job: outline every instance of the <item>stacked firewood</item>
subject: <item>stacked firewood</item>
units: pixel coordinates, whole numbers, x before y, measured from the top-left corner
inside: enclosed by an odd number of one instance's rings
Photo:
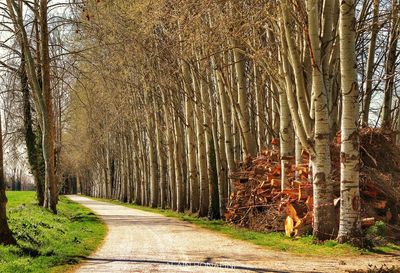
[[[238,171],[232,173],[230,178],[234,180],[235,191],[231,195],[225,216],[226,220],[237,225],[261,231],[284,231],[289,236],[301,235],[312,231],[313,213],[313,194],[312,185],[309,178],[308,155],[304,152],[301,164],[295,164],[294,159],[289,159],[282,169],[278,150],[265,150],[257,157],[253,158],[249,157],[239,165]],[[400,178],[400,150],[393,142],[391,135],[380,130],[372,129],[364,129],[360,131],[361,153],[360,189],[362,200],[362,224],[364,228],[371,226],[378,220],[397,225],[399,216]],[[335,183],[335,206],[338,215],[340,203],[340,134],[333,141],[331,148],[332,162],[332,176]],[[290,187],[281,191],[281,174],[283,168]]]

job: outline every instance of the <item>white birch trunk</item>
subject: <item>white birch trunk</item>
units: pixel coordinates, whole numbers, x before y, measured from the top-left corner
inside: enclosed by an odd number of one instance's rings
[[[341,175],[340,179],[341,187],[341,196],[340,221],[338,238],[339,242],[347,242],[358,237],[361,233],[360,216],[360,208],[361,204],[360,200],[359,183],[359,153],[358,118],[358,93],[356,63],[355,42],[355,0],[342,0],[340,8],[340,23],[339,27],[341,70],[342,96],[342,102],[341,143]]]
[[[234,48],[233,52],[235,67],[238,95],[238,102],[240,113],[237,113],[239,120],[239,126],[241,127],[242,135],[243,147],[244,154],[249,155],[256,155],[257,151],[257,144],[255,136],[252,133],[250,127],[249,111],[248,104],[246,83],[245,66],[245,59],[244,55],[240,52],[241,48],[240,44],[236,41],[233,41],[232,44]]]
[[[321,52],[319,36],[320,31],[319,10],[318,0],[307,0],[307,6],[309,33],[312,52],[312,90],[315,108],[315,134],[314,139],[315,155],[312,159],[313,169],[314,213],[314,219],[313,232],[315,237],[323,240],[328,239],[332,239],[336,231],[333,198],[333,186],[331,178],[331,162],[329,145],[330,143],[330,132],[327,95],[324,86],[322,70]]]
[[[185,98],[186,126],[186,139],[188,147],[187,151],[188,165],[188,178],[190,190],[190,208],[192,212],[197,212],[199,208],[199,183],[197,174],[196,153],[196,146],[197,142],[196,137],[194,130],[194,119],[193,112],[194,114],[193,99],[194,94],[193,91],[194,83],[192,84],[192,79],[189,64],[183,60],[182,65],[182,69],[184,80],[184,89],[186,94]]]

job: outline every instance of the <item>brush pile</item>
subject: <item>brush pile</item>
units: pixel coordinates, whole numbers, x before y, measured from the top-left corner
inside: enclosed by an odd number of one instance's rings
[[[308,154],[303,153],[301,164],[296,165],[293,159],[288,158],[284,168],[290,187],[281,191],[281,174],[282,168],[278,150],[265,150],[258,157],[248,158],[239,165],[238,171],[232,173],[230,178],[234,180],[235,190],[231,195],[225,216],[226,220],[237,225],[261,231],[285,231],[288,236],[301,235],[312,231],[313,211],[313,193],[309,170]],[[360,185],[362,204],[362,224],[365,229],[378,221],[383,221],[394,226],[398,225],[400,198],[400,148],[395,145],[393,133],[377,129],[368,128],[360,130],[360,152],[361,156]],[[335,206],[338,217],[340,204],[340,134],[338,134],[331,145],[332,169],[332,175],[335,191]]]

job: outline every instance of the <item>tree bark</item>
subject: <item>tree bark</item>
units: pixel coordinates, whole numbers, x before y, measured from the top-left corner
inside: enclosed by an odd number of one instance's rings
[[[42,89],[44,101],[44,109],[42,117],[43,119],[43,148],[46,173],[45,178],[45,192],[49,190],[48,204],[51,211],[56,214],[57,212],[58,192],[57,183],[55,175],[55,128],[53,108],[53,102],[51,86],[50,73],[49,37],[47,13],[48,7],[47,0],[40,0],[40,7],[39,11],[40,17],[39,25],[40,23],[41,53]],[[46,195],[45,193],[45,206],[46,204]]]
[[[297,49],[290,30],[290,25],[291,27],[293,21],[289,13],[288,0],[284,0],[282,3],[282,11],[284,31],[286,39],[289,57],[292,65],[295,78],[296,86],[297,103],[300,111],[300,115],[304,128],[307,138],[311,138],[312,126],[313,123],[311,118],[310,118],[308,105],[307,100],[307,89],[304,77],[304,70],[303,70],[299,55],[299,51]]]
[[[227,163],[225,142],[224,125],[223,115],[221,107],[221,101],[218,101],[216,105],[217,117],[217,123],[218,129],[217,134],[217,142],[219,142],[215,144],[216,157],[215,155],[216,161],[217,170],[218,178],[219,208],[219,214],[220,216],[224,214],[228,197],[228,190]]]
[[[182,137],[180,121],[176,112],[174,114],[174,119],[175,143],[174,155],[175,171],[177,199],[177,211],[180,212],[184,212],[185,203],[184,200],[184,185],[182,170],[182,154],[181,150],[182,150],[183,137]]]
[[[280,128],[279,132],[280,140],[280,146],[281,172],[281,191],[290,187],[290,183],[288,181],[286,177],[286,171],[285,167],[289,162],[289,161],[294,155],[294,133],[292,125],[291,120],[290,110],[288,105],[287,96],[285,90],[279,89],[280,118]],[[291,89],[291,86],[287,86],[287,88]]]
[[[307,6],[309,33],[313,60],[312,61],[312,90],[315,108],[315,134],[314,139],[315,155],[312,159],[313,167],[314,214],[314,227],[313,232],[315,237],[321,240],[332,239],[336,231],[333,198],[333,186],[331,178],[331,162],[329,145],[330,143],[330,132],[327,95],[324,86],[322,71],[322,67],[321,52],[319,36],[319,6],[317,0],[307,0]]]
[[[151,207],[156,208],[158,205],[158,193],[159,189],[158,180],[158,170],[156,152],[156,141],[155,137],[156,137],[154,129],[155,123],[153,111],[154,111],[153,106],[152,100],[154,99],[152,94],[149,94],[150,90],[147,90],[148,94],[146,94],[147,100],[147,105],[148,109],[147,128],[147,134],[149,146],[149,152],[150,174],[150,203]]]
[[[200,201],[199,216],[204,218],[208,214],[210,198],[209,194],[210,190],[210,179],[213,179],[211,169],[210,163],[211,143],[212,138],[211,133],[211,127],[213,123],[213,117],[211,111],[210,99],[208,92],[208,85],[207,81],[201,78],[200,85],[200,97],[202,104],[204,108],[202,112],[202,126],[204,129],[204,141],[203,146],[199,147],[200,163],[200,171],[201,169],[200,178]],[[199,143],[200,146],[202,139],[198,139]],[[211,122],[209,121],[211,117]]]
[[[6,184],[4,174],[3,151],[3,136],[2,132],[1,115],[0,117],[0,138],[1,136],[0,143],[0,244],[5,245],[15,245],[16,242],[8,225],[7,218],[7,212],[6,207],[7,203],[6,190]]]
[[[186,133],[187,148],[188,166],[188,178],[190,190],[190,208],[193,213],[197,212],[199,209],[199,190],[200,192],[198,177],[197,173],[196,154],[196,145],[197,141],[194,129],[194,110],[193,103],[195,88],[196,86],[195,81],[192,81],[190,65],[184,60],[182,64],[182,69],[184,80],[185,99]]]
[[[359,188],[359,141],[357,121],[358,121],[358,93],[355,46],[355,0],[342,0],[340,8],[340,31],[339,35],[340,39],[340,47],[342,94],[342,104],[341,143],[341,176],[340,180],[341,186],[341,196],[340,219],[338,241],[342,243],[353,240],[361,235],[360,212],[361,202]]]
[[[158,163],[159,169],[159,178],[160,184],[159,182],[160,192],[160,201],[159,203],[162,209],[165,209],[167,205],[167,188],[166,171],[165,173],[166,165],[166,161],[163,146],[164,132],[160,129],[164,126],[162,115],[159,114],[160,109],[158,105],[159,105],[154,98],[153,103],[155,126],[155,131],[157,142],[156,146]]]
[[[138,205],[142,205],[142,195],[141,178],[142,180],[140,173],[140,154],[138,142],[140,140],[135,136],[133,137],[134,143],[134,152],[135,170],[135,184],[136,186],[134,190],[134,198],[133,202]]]
[[[171,197],[170,206],[173,210],[177,210],[177,197],[176,180],[175,176],[174,141],[175,137],[174,136],[174,129],[173,120],[169,117],[173,116],[172,111],[170,104],[171,102],[166,98],[170,97],[168,90],[163,90],[162,94],[165,124],[166,128],[167,150],[168,177],[169,187],[171,193]]]
[[[222,73],[218,70],[216,70],[216,79],[217,83],[216,90],[218,91],[218,95],[222,116],[223,122],[223,126],[224,144],[226,157],[227,161],[228,171],[228,175],[235,171],[234,150],[233,144],[232,123],[231,116],[232,118],[232,113],[230,105],[228,105],[228,100],[224,84],[222,78]],[[234,191],[234,185],[232,180],[230,186],[230,191]]]
[[[28,78],[26,74],[25,61],[24,55],[22,52],[20,73],[21,89],[23,94],[24,114],[24,125],[25,141],[27,149],[28,159],[31,171],[35,180],[37,200],[39,206],[43,206],[44,202],[44,180],[43,173],[40,168],[40,164],[43,160],[43,154],[37,148],[38,148],[36,140],[37,137],[34,132],[33,127],[33,122],[31,110],[30,96],[30,92],[28,82]]]
[[[391,26],[391,31],[389,40],[387,58],[385,68],[385,75],[386,79],[385,83],[384,100],[382,115],[382,128],[391,128],[392,122],[392,100],[394,87],[395,73],[396,62],[397,52],[397,46],[398,38],[400,33],[399,12],[399,0],[393,0],[392,3]]]
[[[372,23],[371,38],[368,53],[368,57],[366,69],[366,75],[364,92],[362,108],[361,125],[368,127],[369,121],[369,110],[371,102],[372,94],[373,90],[372,87],[374,66],[375,64],[375,52],[376,48],[377,36],[379,29],[378,23],[379,15],[379,0],[373,0],[373,16]]]
[[[245,155],[256,155],[257,151],[257,144],[255,136],[251,133],[250,125],[248,104],[246,83],[245,64],[245,56],[240,52],[241,48],[240,44],[235,40],[231,42],[234,47],[233,52],[237,84],[238,96],[238,102],[240,113],[237,113],[239,120],[239,125],[241,128],[242,133],[243,149]]]

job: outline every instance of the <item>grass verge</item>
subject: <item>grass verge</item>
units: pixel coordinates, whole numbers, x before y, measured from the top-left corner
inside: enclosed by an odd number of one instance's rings
[[[102,241],[106,233],[106,227],[94,213],[80,205],[75,203],[64,197],[60,197],[60,201],[58,207],[58,214],[54,215],[47,210],[36,205],[34,192],[7,192],[7,196],[9,200],[8,207],[8,215],[10,227],[14,235],[18,242],[18,246],[5,247],[0,245],[0,272],[5,273],[50,273],[66,272],[84,258],[94,251]]]
[[[145,211],[156,213],[188,222],[200,227],[210,230],[215,231],[233,238],[245,241],[273,250],[289,252],[295,254],[301,255],[326,257],[331,256],[352,256],[376,253],[383,254],[387,254],[400,251],[400,246],[390,245],[383,247],[375,248],[370,251],[359,249],[348,244],[339,244],[334,240],[316,244],[312,236],[308,236],[297,238],[292,238],[286,237],[283,233],[273,232],[267,233],[254,231],[247,229],[234,226],[221,220],[209,220],[205,218],[201,218],[185,213],[180,213],[169,210],[158,209],[129,204],[114,200],[97,198],[92,199],[111,203]]]

